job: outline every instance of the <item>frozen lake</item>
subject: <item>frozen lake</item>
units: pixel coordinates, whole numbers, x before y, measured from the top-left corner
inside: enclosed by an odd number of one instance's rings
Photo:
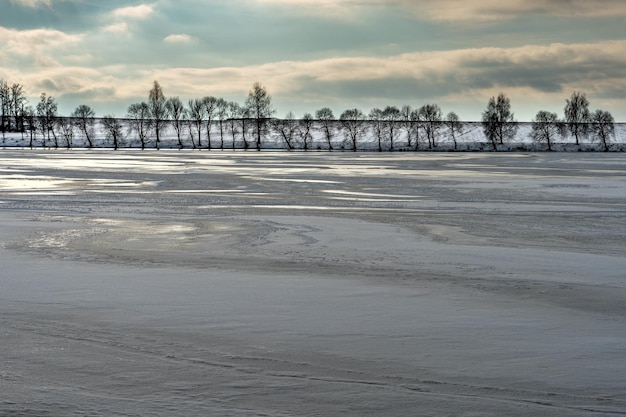
[[[1,150],[0,163],[0,415],[33,416],[566,416],[626,415],[626,159],[623,154],[568,153],[506,154],[438,154],[143,151],[83,151]]]

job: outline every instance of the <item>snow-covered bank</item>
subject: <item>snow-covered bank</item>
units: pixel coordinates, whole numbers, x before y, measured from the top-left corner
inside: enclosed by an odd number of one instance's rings
[[[626,340],[626,159],[615,153],[461,153],[417,154],[162,151],[150,152],[3,150],[0,156],[0,332],[3,336],[0,415],[132,415],[241,416],[270,415],[379,416],[500,415],[586,416],[617,415],[626,413],[626,369],[623,357]]]
[[[153,131],[147,128],[143,142],[129,120],[119,119],[120,127],[119,136],[114,140],[101,119],[95,119],[89,139],[95,148],[115,148],[130,148],[193,149],[225,149],[230,150],[257,149],[254,120],[213,122],[209,133],[206,124],[200,126],[200,133],[196,132],[196,127],[184,125],[179,132],[170,124],[164,124],[158,145]],[[453,138],[446,126],[441,125],[430,144],[425,134],[415,127],[409,127],[397,122],[393,132],[393,142],[389,131],[382,132],[374,122],[364,122],[357,139],[357,149],[363,151],[429,151],[434,152],[457,151],[494,151],[494,147],[484,134],[482,124],[477,122],[463,122]],[[340,121],[331,122],[327,133],[323,124],[314,120],[308,128],[303,127],[300,120],[287,121],[270,121],[266,123],[261,138],[260,149],[325,150],[354,150],[354,145]],[[64,148],[84,149],[90,145],[86,137],[79,129],[67,129],[44,135],[39,132],[4,132],[0,140],[3,147]],[[531,139],[532,124],[519,122],[515,137],[496,146],[495,151],[548,151],[547,143]],[[606,150],[600,141],[590,133],[582,137],[579,144],[568,134],[552,138],[551,149],[555,151],[576,152],[581,151],[594,152]],[[615,123],[614,134],[608,140],[608,150],[616,152],[626,151],[626,123]],[[71,119],[65,125],[72,126]]]

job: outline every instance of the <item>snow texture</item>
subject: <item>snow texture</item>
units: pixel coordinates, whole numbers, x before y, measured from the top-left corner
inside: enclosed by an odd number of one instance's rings
[[[256,152],[3,150],[0,156],[0,416],[565,416],[569,417],[623,415],[626,409],[626,161],[620,153],[323,153]]]

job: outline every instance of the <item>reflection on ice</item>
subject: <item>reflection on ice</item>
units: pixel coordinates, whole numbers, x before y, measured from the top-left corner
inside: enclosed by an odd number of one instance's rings
[[[36,190],[53,189],[61,187],[63,185],[69,182],[65,179],[60,179],[52,177],[36,176],[6,175],[8,176],[0,176],[0,191],[25,190]]]
[[[399,198],[397,199],[410,198],[418,198],[421,196],[397,194],[383,194],[375,193],[357,192],[341,190],[322,190],[322,192],[332,194],[339,194],[359,196],[368,197],[381,197],[391,199]]]
[[[43,195],[47,194],[54,195],[61,195],[75,194],[79,192],[119,192],[106,189],[108,188],[141,188],[154,187],[158,185],[158,181],[143,181],[97,178],[82,178],[78,179],[68,178],[62,178],[47,176],[0,175],[0,192],[4,192],[17,193],[25,195]]]

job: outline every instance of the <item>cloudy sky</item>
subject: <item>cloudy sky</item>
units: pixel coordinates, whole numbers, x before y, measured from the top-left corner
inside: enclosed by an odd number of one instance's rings
[[[80,103],[90,104],[99,116],[108,113],[123,117],[129,104],[146,99],[153,80],[159,80],[166,95],[185,99],[210,95],[242,102],[255,80],[265,85],[273,97],[278,117],[291,110],[299,116],[329,105],[337,116],[343,109],[358,107],[367,113],[373,107],[409,104],[416,108],[426,103],[438,103],[445,113],[454,110],[465,120],[478,120],[489,98],[503,90],[510,98],[518,120],[531,120],[539,109],[562,113],[566,98],[575,90],[585,91],[593,107],[610,111],[618,121],[626,121],[626,2],[622,0],[223,0],[156,0],[152,1],[110,0],[0,0],[0,79],[24,84],[33,104],[42,91],[57,98],[62,114],[68,114]]]

